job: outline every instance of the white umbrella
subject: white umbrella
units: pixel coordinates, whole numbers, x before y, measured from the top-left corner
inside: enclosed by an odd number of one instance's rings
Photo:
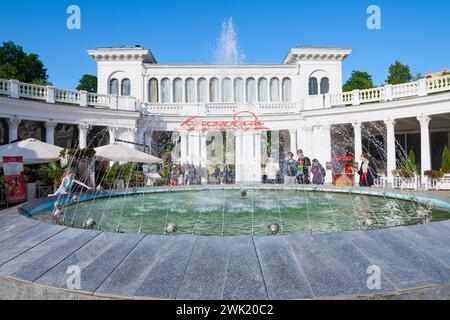
[[[101,160],[105,160],[118,162],[149,163],[161,163],[163,160],[153,156],[145,153],[116,143],[111,144],[100,147],[94,149],[96,152],[95,156]]]
[[[35,164],[46,163],[50,162],[55,159],[58,159],[62,148],[58,147],[54,145],[48,144],[35,139],[30,138],[25,140],[13,143],[6,145],[0,146],[0,164],[3,160],[3,156],[22,156],[24,164]]]

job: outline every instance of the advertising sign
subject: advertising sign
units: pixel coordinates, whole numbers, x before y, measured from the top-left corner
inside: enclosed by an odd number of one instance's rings
[[[23,164],[23,158],[20,156],[15,157],[5,156],[3,159],[4,181],[6,194],[6,201],[10,203],[25,201],[27,199],[25,183],[25,178]]]

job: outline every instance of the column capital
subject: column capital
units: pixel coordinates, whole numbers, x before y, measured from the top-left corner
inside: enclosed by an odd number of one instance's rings
[[[47,121],[44,123],[46,128],[49,129],[55,129],[55,127],[56,127],[58,123],[56,121],[50,120],[48,121]]]
[[[89,125],[85,123],[81,123],[78,125],[80,132],[86,133],[89,128]]]
[[[22,120],[23,119],[21,119],[17,117],[12,117],[7,120],[9,126],[16,127],[18,127]]]
[[[386,119],[388,120],[384,120],[384,122],[387,128],[388,127],[395,127],[396,121],[395,119]]]
[[[417,117],[417,119],[419,122],[421,126],[425,126],[426,127],[428,126],[430,121],[431,121],[431,117],[427,115],[421,115]]]
[[[354,129],[361,129],[362,122],[358,121],[355,121],[351,123]]]

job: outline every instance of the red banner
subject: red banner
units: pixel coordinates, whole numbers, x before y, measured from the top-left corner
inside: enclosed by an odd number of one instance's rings
[[[3,161],[4,180],[6,195],[6,201],[11,203],[16,202],[26,201],[27,199],[24,170],[23,165],[23,157],[19,156],[15,157],[4,156]]]

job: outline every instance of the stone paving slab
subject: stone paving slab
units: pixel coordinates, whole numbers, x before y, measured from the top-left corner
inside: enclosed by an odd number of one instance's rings
[[[444,222],[434,223],[430,223],[429,225],[430,227],[435,229],[450,237],[450,221],[446,221]]]
[[[12,276],[25,280],[34,281],[81,247],[100,233],[98,231],[68,228],[57,234],[36,246],[17,257],[0,266],[0,274]],[[50,227],[50,225],[42,224],[42,226]]]
[[[136,292],[136,296],[141,296],[160,297],[164,298],[175,299],[181,284],[197,238],[197,236],[185,235],[178,236],[175,236],[170,245],[142,283]]]
[[[255,238],[255,244],[267,290],[270,299],[304,299],[313,297],[310,286],[304,274],[297,263],[292,249],[289,243],[285,237],[278,236],[274,237],[259,237]]]
[[[27,218],[24,217],[19,214],[18,213],[16,209],[15,211],[11,211],[0,215],[0,226],[3,226],[10,225],[17,222],[22,220],[26,220]]]
[[[65,273],[71,265],[80,267],[80,289],[84,291],[95,291],[100,285],[129,253],[144,236],[137,234],[125,234],[105,232],[96,237],[87,244],[78,250],[41,277],[35,282],[55,287],[66,288],[66,281],[69,275]]]
[[[389,233],[399,237],[405,241],[409,241],[421,249],[429,255],[434,257],[444,263],[450,268],[450,237],[440,232],[428,224],[424,224],[414,228],[401,227],[385,230]]]
[[[231,238],[232,240],[226,276],[225,284],[223,292],[223,299],[230,300],[250,299],[251,300],[264,300],[268,299],[264,281],[256,252],[252,238],[248,236],[237,236]]]
[[[315,296],[322,296],[322,297],[357,294],[374,294],[373,290],[369,289],[367,285],[367,279],[369,276],[366,269],[372,264],[359,251],[359,250],[350,243],[342,239],[339,234],[332,233],[312,236],[303,235],[297,236],[287,236],[293,248],[294,252],[306,275],[311,286]],[[390,285],[385,285],[381,291],[387,291],[395,289]],[[386,278],[383,276],[381,281],[386,282]]]
[[[343,233],[343,236],[348,239],[364,253],[373,264],[379,266],[382,273],[386,275],[398,288],[408,288],[426,285],[449,282],[450,276],[450,269],[423,253],[415,247],[388,233],[386,228],[369,232],[362,232],[358,231]]]
[[[58,233],[63,231],[66,227],[59,226],[55,225],[39,224],[25,231],[7,239],[0,242],[0,266],[17,256],[29,250],[35,246],[48,239]]]
[[[39,222],[35,220],[31,219],[24,219],[12,224],[10,224],[0,227],[0,241],[2,241],[6,239],[21,233],[22,232],[30,228],[39,224]]]
[[[208,237],[198,237],[190,259],[182,282],[177,295],[177,299],[222,299],[226,276],[231,244],[231,238],[227,237],[212,236]]]
[[[139,288],[152,269],[156,265],[175,239],[175,237],[146,235],[128,255],[116,268],[100,286],[96,291],[98,293],[122,295],[123,296],[133,296]]]

